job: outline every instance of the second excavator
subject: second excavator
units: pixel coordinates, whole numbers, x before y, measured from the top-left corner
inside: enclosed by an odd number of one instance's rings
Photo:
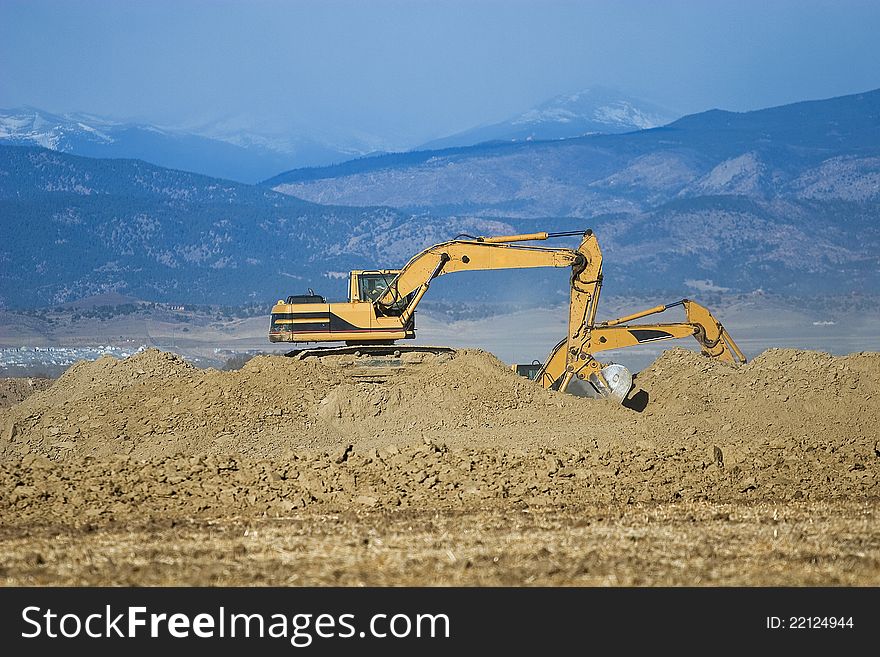
[[[286,355],[302,358],[315,355],[348,353],[370,355],[394,355],[414,351],[452,351],[447,347],[403,346],[396,341],[415,338],[415,310],[436,277],[454,272],[543,267],[570,268],[570,291],[568,333],[529,375],[541,386],[581,396],[609,398],[622,404],[632,387],[632,374],[621,364],[599,362],[596,353],[657,341],[693,336],[699,344],[703,355],[717,360],[744,363],[746,358],[719,321],[704,306],[687,298],[601,322],[595,321],[602,284],[602,254],[594,232],[588,231],[546,232],[507,236],[475,237],[465,235],[427,248],[412,258],[402,269],[360,270],[350,272],[348,302],[330,302],[313,293],[291,296],[273,305],[269,335],[270,342],[315,343],[341,343],[345,345],[296,349]],[[650,324],[632,324],[637,320],[678,307],[684,309],[685,321]],[[583,238],[576,249],[522,244],[577,235]]]

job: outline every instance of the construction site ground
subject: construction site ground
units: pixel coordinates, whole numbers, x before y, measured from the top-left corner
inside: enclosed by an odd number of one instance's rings
[[[627,407],[543,390],[482,350],[412,355],[379,363],[347,356],[299,361],[281,356],[257,356],[236,371],[200,370],[176,355],[151,349],[123,360],[107,357],[74,365],[55,381],[0,381],[0,584],[9,585],[349,585],[880,586],[880,352],[841,355],[772,348],[741,367],[718,363],[674,347],[637,375]]]

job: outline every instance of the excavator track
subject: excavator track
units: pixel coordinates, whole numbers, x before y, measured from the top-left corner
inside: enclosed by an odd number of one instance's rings
[[[438,346],[392,345],[376,345],[364,344],[362,345],[350,345],[331,347],[318,347],[298,349],[287,352],[283,355],[300,360],[310,357],[345,355],[351,355],[357,357],[386,357],[390,356],[399,357],[405,354],[418,353],[429,353],[433,354],[454,353],[454,348]]]
[[[319,347],[294,350],[284,355],[299,360],[316,357],[343,357],[335,359],[345,361],[340,363],[349,378],[356,383],[375,384],[382,384],[397,376],[407,368],[420,365],[424,356],[434,356],[455,353],[451,347],[433,346],[369,345],[347,345],[336,347]]]

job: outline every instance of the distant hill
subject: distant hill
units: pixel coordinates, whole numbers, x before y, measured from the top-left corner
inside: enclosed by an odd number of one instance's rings
[[[85,114],[57,115],[34,108],[0,109],[0,145],[36,145],[54,150],[88,157],[141,159],[157,165],[250,183],[254,183],[282,169],[297,165],[343,161],[353,156],[351,151],[345,152],[304,137],[273,141],[237,132],[217,138],[182,130],[173,130],[152,125],[127,123]]]
[[[342,296],[346,290],[343,273],[355,268],[402,265],[420,248],[463,232],[494,232],[512,227],[481,218],[451,220],[411,215],[387,208],[324,207],[258,187],[158,167],[141,161],[84,158],[35,147],[0,146],[0,303],[0,307],[18,308],[68,302],[90,296],[111,293],[156,301],[234,305],[255,301],[269,301],[312,287],[329,296]]]
[[[598,86],[575,93],[557,96],[527,111],[501,122],[477,127],[426,143],[417,150],[431,150],[470,145],[493,141],[505,141],[509,142],[558,139],[575,137],[593,134],[610,134],[635,131],[665,125],[679,117],[673,112],[643,100],[632,97],[613,89]]]
[[[75,310],[90,309],[109,306],[138,305],[144,302],[134,297],[127,296],[116,292],[108,292],[82,298],[63,304],[58,305],[59,308],[66,308]]]

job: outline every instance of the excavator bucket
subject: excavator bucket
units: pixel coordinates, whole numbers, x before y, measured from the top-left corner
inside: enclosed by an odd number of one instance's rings
[[[587,379],[572,378],[566,387],[565,392],[578,396],[600,399],[609,399],[622,404],[632,388],[633,382],[633,376],[626,367],[617,363],[612,363],[602,368],[601,372],[603,381],[599,377],[592,375]]]

